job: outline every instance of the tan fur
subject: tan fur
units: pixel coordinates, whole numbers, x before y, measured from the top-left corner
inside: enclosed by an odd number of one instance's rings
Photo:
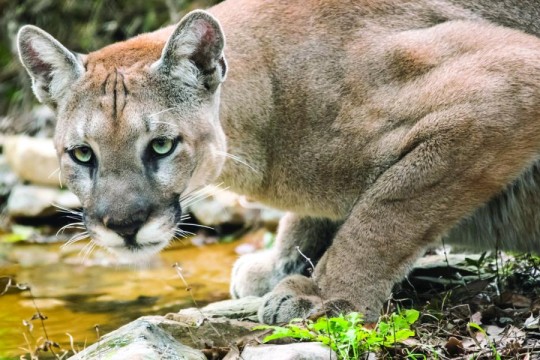
[[[68,95],[58,100],[59,122],[56,142],[64,164],[68,163],[63,148],[71,130],[83,125],[100,152],[102,178],[96,183],[102,190],[88,199],[90,208],[110,196],[130,196],[147,190],[147,184],[119,186],[125,177],[143,178],[144,165],[131,155],[142,146],[141,118],[154,112],[160,121],[174,123],[186,144],[186,151],[177,156],[173,185],[161,184],[160,193],[181,193],[214,180],[273,206],[292,212],[281,222],[275,249],[241,258],[235,267],[231,288],[233,296],[267,295],[260,311],[261,320],[276,323],[321,310],[320,297],[331,311],[358,309],[374,317],[395,281],[403,277],[426,246],[445,236],[471,238],[474,226],[494,226],[487,209],[502,209],[508,234],[497,232],[499,244],[514,249],[516,234],[531,236],[519,249],[540,251],[540,229],[534,222],[540,209],[527,207],[525,192],[540,193],[540,181],[522,179],[535,173],[540,152],[540,39],[496,24],[508,25],[539,35],[538,24],[515,15],[509,5],[534,10],[534,1],[495,3],[450,1],[271,1],[229,0],[209,10],[220,21],[228,40],[224,51],[229,71],[222,86],[219,121],[215,109],[221,89],[210,92],[170,83],[182,100],[170,104],[171,90],[165,85],[155,85],[152,73],[165,56],[160,53],[176,27],[170,27],[101,49],[84,57],[85,75],[74,83]],[[225,149],[220,131],[225,132],[228,152],[243,161],[220,158],[213,149]],[[312,280],[294,274],[310,275],[305,255],[316,264]],[[216,65],[225,74],[224,60],[217,57],[208,66],[211,73]],[[176,77],[188,80],[190,69],[180,65]],[[120,77],[130,91],[119,101]],[[89,193],[78,186],[80,174],[69,183],[78,193]],[[163,200],[158,194],[148,207]],[[24,51],[25,32],[20,42]],[[130,208],[117,213],[129,214]]]

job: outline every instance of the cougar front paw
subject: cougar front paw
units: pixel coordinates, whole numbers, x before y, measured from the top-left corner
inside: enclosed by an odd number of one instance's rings
[[[233,267],[231,281],[230,291],[233,298],[240,298],[248,296],[262,296],[270,291],[277,282],[279,281],[273,273],[275,266],[275,254],[270,250],[259,252],[242,256],[236,262]]]
[[[286,323],[295,318],[307,318],[316,313],[321,307],[322,301],[323,300],[315,296],[298,296],[287,293],[279,292],[271,292],[264,297],[264,301],[258,312],[259,321],[268,324],[273,324]]]
[[[319,295],[319,291],[315,283],[309,278],[299,275],[292,275],[282,280],[273,291],[267,294],[258,312],[259,321],[268,324],[286,323],[295,318],[300,318],[317,317],[325,315],[330,316],[347,313],[354,310],[353,305],[346,300],[338,299],[324,299]]]

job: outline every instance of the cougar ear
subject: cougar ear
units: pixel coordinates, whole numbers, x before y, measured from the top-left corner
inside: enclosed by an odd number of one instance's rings
[[[172,77],[177,78],[190,85],[195,86],[201,83],[210,91],[214,91],[220,83],[224,81],[227,71],[227,67],[223,52],[225,44],[224,34],[218,21],[210,14],[200,9],[189,13],[181,20],[168,40],[163,50],[160,60],[154,65],[161,71]]]
[[[79,56],[71,52],[49,34],[37,27],[29,25],[25,25],[19,30],[17,39],[19,55],[21,61],[32,79],[32,87],[35,94],[39,101],[54,106],[57,102],[65,93],[67,88],[84,73],[84,67]]]

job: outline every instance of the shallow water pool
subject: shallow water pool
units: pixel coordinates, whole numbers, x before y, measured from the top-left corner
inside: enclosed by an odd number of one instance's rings
[[[179,246],[166,250],[143,268],[120,264],[103,250],[97,249],[83,264],[78,253],[80,249],[75,247],[66,252],[57,245],[0,245],[0,277],[13,276],[17,282],[29,284],[32,292],[13,290],[0,297],[0,359],[18,359],[21,354],[29,353],[21,348],[33,349],[42,342],[39,338],[44,338],[45,334],[39,320],[30,321],[34,330],[22,324],[24,320],[30,320],[37,312],[35,306],[48,318],[44,322],[47,335],[51,341],[57,342],[62,348],[71,349],[69,333],[73,338],[76,351],[97,341],[99,331],[100,336],[140,316],[150,314],[161,315],[194,305],[192,295],[200,306],[209,302],[227,298],[230,272],[233,263],[238,256],[234,250],[240,243],[236,242],[229,244],[217,244],[198,247],[190,246]],[[173,266],[176,262],[182,270],[182,274],[190,287],[189,292]],[[41,352],[40,359],[47,357]]]

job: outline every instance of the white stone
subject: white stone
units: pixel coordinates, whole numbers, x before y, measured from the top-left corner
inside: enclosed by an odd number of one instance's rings
[[[157,316],[144,316],[102,337],[100,341],[88,347],[70,359],[74,360],[123,359],[136,359],[205,360],[206,358],[200,350],[211,344],[216,347],[229,347],[239,341],[248,341],[241,354],[233,346],[225,358],[229,360],[235,359],[250,360],[337,360],[336,354],[329,348],[319,343],[297,343],[285,345],[276,345],[260,344],[260,339],[264,334],[265,330],[253,330],[257,323],[240,320],[229,319],[220,317],[224,315],[234,318],[244,317],[254,313],[263,299],[253,297],[243,300],[230,300],[212,304],[200,309],[186,309],[177,314],[169,314],[165,317]]]
[[[59,174],[59,165],[52,139],[46,138],[36,138],[25,136],[9,136],[4,139],[4,154],[9,165],[19,178],[35,184],[58,186],[60,185]]]
[[[206,356],[200,351],[186,346],[175,340],[172,335],[160,327],[160,324],[171,321],[159,317],[142,317],[106,335],[98,342],[88,347],[83,351],[71,357],[72,360],[96,360],[100,359],[121,360],[134,360],[151,359],[174,360],[207,360]]]
[[[204,315],[205,317],[212,318],[244,319],[257,319],[257,312],[263,301],[263,297],[247,296],[247,297],[236,299],[225,300],[208,304],[208,305],[202,308],[189,308],[180,310],[179,315],[182,316],[191,316],[195,318],[199,318]]]
[[[261,208],[260,219],[261,221],[267,229],[274,231],[276,230],[279,222],[285,213],[283,211],[271,208],[265,207]]]
[[[200,196],[200,200],[194,200],[191,204],[189,200],[183,202],[189,204],[188,208],[201,223],[208,226],[214,226],[222,224],[247,224],[260,223],[267,225],[271,228],[275,228],[284,212],[269,208],[259,203],[248,201],[246,197],[232,192],[215,187],[206,187],[204,193],[199,193],[194,196]]]
[[[203,224],[209,226],[213,226],[226,223],[231,224],[242,224],[252,219],[254,214],[240,204],[240,196],[232,192],[218,188],[206,187],[204,194],[209,195],[199,200],[194,200],[188,207],[195,217]],[[188,199],[186,203],[191,203]]]
[[[7,204],[7,212],[10,217],[38,217],[54,215],[59,210],[52,205],[54,204],[69,209],[73,209],[81,207],[80,201],[74,194],[66,190],[62,190],[55,188],[33,185],[16,185],[11,191]]]
[[[0,197],[7,195],[11,190],[12,187],[19,181],[17,177],[13,172],[5,159],[4,155],[0,155]]]
[[[317,360],[337,360],[337,356],[335,352],[328,347],[320,343],[315,343],[297,343],[282,345],[267,345],[246,346],[242,352],[240,358],[244,360]]]

